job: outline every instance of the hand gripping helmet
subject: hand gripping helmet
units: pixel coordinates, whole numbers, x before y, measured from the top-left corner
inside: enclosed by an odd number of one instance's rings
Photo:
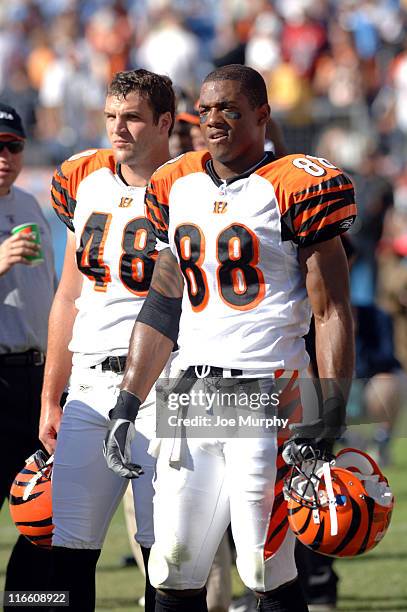
[[[11,487],[9,502],[11,516],[18,530],[34,544],[50,549],[53,529],[52,518],[52,506],[51,477],[53,462],[53,456],[48,458],[43,451],[39,450],[26,460],[26,465],[16,476]]]
[[[362,554],[376,546],[381,540],[389,527],[394,501],[388,482],[373,459],[367,454],[356,449],[348,448],[340,451],[335,459],[330,462],[315,459],[305,462],[300,466],[294,466],[290,475],[283,486],[288,508],[288,520],[291,528],[297,537],[304,545],[320,553],[336,557],[350,557]]]

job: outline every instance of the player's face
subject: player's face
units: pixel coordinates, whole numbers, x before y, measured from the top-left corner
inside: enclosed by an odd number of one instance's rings
[[[23,152],[12,152],[4,146],[0,152],[0,195],[4,195],[8,193],[11,187],[21,170],[23,161]],[[0,144],[3,145],[8,142],[13,142],[20,144],[21,142],[11,135],[5,135],[0,137]]]
[[[158,127],[153,121],[153,113],[146,98],[142,96],[137,92],[132,92],[125,97],[107,96],[105,107],[106,130],[116,161],[128,165],[135,163],[141,158],[147,158],[156,140],[158,132]]]
[[[246,95],[240,91],[241,87],[239,81],[227,80],[223,81],[211,81],[204,83],[201,90],[199,108],[202,133],[208,148],[214,160],[215,169],[219,172],[224,165],[235,173],[242,172],[257,162],[263,154],[264,150],[265,124],[268,118],[269,110],[267,103],[257,108],[253,109]]]

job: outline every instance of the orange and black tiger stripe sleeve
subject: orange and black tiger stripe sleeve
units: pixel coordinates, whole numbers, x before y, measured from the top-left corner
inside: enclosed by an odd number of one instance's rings
[[[189,174],[197,172],[204,172],[205,164],[209,156],[208,151],[199,151],[195,152],[189,152],[169,160],[157,169],[152,175],[146,190],[145,201],[145,215],[149,221],[153,232],[157,239],[162,242],[168,244],[169,240],[168,232],[170,217],[170,195],[176,181]]]
[[[72,231],[74,231],[73,218],[76,205],[76,199],[70,194],[69,187],[69,182],[63,171],[63,168],[60,164],[55,171],[52,179],[51,188],[51,203],[57,215],[66,226]]]
[[[290,195],[291,204],[282,217],[283,239],[292,240],[300,246],[304,246],[328,240],[346,231],[352,226],[357,214],[354,189],[351,181],[343,172],[338,171],[325,179],[317,182],[315,179],[303,189],[296,191]]]
[[[147,218],[152,226],[152,230],[157,239],[164,243],[168,243],[169,209],[168,202],[164,201],[167,199],[162,192],[161,195],[165,197],[159,197],[159,191],[157,188],[157,184],[152,180],[149,184],[146,190],[145,201],[145,213]]]

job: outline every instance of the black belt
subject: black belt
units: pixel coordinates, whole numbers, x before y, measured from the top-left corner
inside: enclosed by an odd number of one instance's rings
[[[224,377],[224,371],[228,372],[226,378],[233,377],[239,377],[243,376],[243,371],[240,369],[225,369],[220,367],[214,366],[198,365],[190,366],[186,372],[188,372],[187,376],[188,378],[190,373],[192,377],[197,377],[197,372],[201,372],[204,377]]]
[[[45,360],[45,355],[43,352],[33,349],[31,349],[25,352],[13,353],[0,354],[0,366],[5,367],[22,367],[30,365],[33,366],[39,366],[44,364]]]
[[[94,366],[89,366],[93,369],[95,369],[99,366],[101,366],[102,371],[112,371],[116,373],[120,373],[124,372],[126,364],[126,356],[108,356],[104,361],[99,364]]]

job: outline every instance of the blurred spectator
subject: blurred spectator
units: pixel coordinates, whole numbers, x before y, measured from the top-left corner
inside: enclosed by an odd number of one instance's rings
[[[77,47],[71,45],[63,57],[55,59],[47,69],[39,93],[41,108],[40,123],[41,137],[48,149],[50,158],[56,161],[69,156],[75,151],[93,147],[98,145],[101,132],[101,112],[104,89],[96,74],[89,71],[86,60]]]
[[[49,65],[52,63],[55,58],[55,53],[51,46],[49,37],[44,27],[38,27],[31,35],[31,39],[32,47],[27,57],[27,71],[33,88],[38,92],[42,84],[45,72]]]
[[[178,103],[178,112],[175,119],[174,129],[170,137],[170,153],[171,157],[175,157],[185,152],[205,148],[204,142],[201,134],[198,110],[190,106],[186,106],[183,110]],[[193,132],[194,127],[197,131]]]
[[[23,63],[15,68],[9,78],[8,81],[1,94],[1,98],[3,102],[10,105],[14,105],[21,118],[26,130],[27,135],[31,138],[33,136],[36,123],[36,110],[38,103],[38,96],[36,91],[31,85],[26,68]]]
[[[290,64],[294,66],[299,75],[310,77],[313,73],[316,61],[319,54],[327,42],[327,34],[325,28],[315,19],[310,14],[305,6],[298,2],[292,4],[292,9],[285,19],[287,19],[282,31],[281,38],[281,47],[283,56]]]
[[[405,161],[407,158],[407,146],[406,142],[407,130],[407,40],[404,44],[404,48],[395,58],[391,65],[391,80],[393,99],[393,110],[394,132],[393,141],[398,155]]]
[[[246,42],[246,30],[240,28],[241,23],[237,21],[232,21],[230,22],[222,23],[218,28],[217,36],[215,41],[213,53],[213,62],[216,67],[233,63],[240,64],[245,64]]]
[[[256,18],[245,49],[245,63],[260,72],[267,82],[269,79],[270,73],[279,63],[281,59],[280,41],[279,37],[281,29],[281,21],[273,11],[261,12]]]
[[[279,123],[275,119],[271,117],[268,122],[266,128],[266,141],[265,146],[266,150],[271,150],[275,154],[276,158],[282,157],[288,153],[285,143],[282,129]]]
[[[199,63],[199,44],[196,36],[187,30],[180,15],[172,9],[168,7],[158,12],[152,29],[138,49],[136,57],[138,65],[153,72],[169,75],[175,86],[179,87],[192,94],[197,89],[197,70]]]
[[[206,147],[201,131],[200,126],[193,124],[192,126],[191,124],[190,132],[192,148],[195,151],[201,150],[205,148]]]
[[[335,107],[349,107],[357,103],[361,103],[363,94],[359,60],[350,34],[334,24],[331,29],[330,44],[330,48],[319,57],[316,63],[313,85],[315,94],[324,98]]]
[[[311,93],[308,80],[301,76],[292,64],[284,60],[272,72],[268,81],[268,95],[269,101],[272,111],[277,111],[280,117],[285,117],[288,123],[296,123],[300,125],[311,122],[311,110],[310,106],[311,98]]]
[[[90,44],[93,51],[104,56],[107,62],[107,73],[106,77],[109,82],[115,73],[121,71],[128,69],[130,66],[130,52],[134,34],[133,25],[130,20],[125,7],[123,0],[115,0],[112,7],[102,9],[91,16],[86,29],[86,36]]]
[[[407,393],[407,376],[395,355],[393,339],[393,326],[391,316],[375,305],[355,307],[356,355],[356,377],[363,385],[362,410],[372,423],[378,423],[375,430],[373,442],[375,443],[380,466],[385,467],[391,463],[390,444],[400,411],[406,401]]]
[[[380,41],[379,34],[375,20],[375,6],[381,2],[368,0],[362,1],[356,4],[351,10],[345,11],[344,20],[344,25],[353,33],[356,49],[358,54],[361,59],[366,59],[373,58],[377,52]]]
[[[377,150],[369,135],[351,131],[338,127],[331,127],[321,136],[317,150],[317,155],[328,158],[349,173],[354,183],[358,208],[358,218],[349,233],[356,250],[356,256],[351,271],[351,298],[354,306],[368,306],[374,304],[377,298],[378,256],[379,243],[382,237],[386,217],[393,205],[393,188],[391,182],[384,176],[382,171],[383,157],[381,152]]]
[[[12,64],[14,57],[18,56],[20,45],[20,38],[17,32],[12,29],[11,24],[8,24],[4,17],[0,16],[0,93],[6,85],[10,72],[10,67]]]
[[[386,220],[385,235],[381,245],[379,261],[380,270],[379,281],[379,289],[380,303],[393,318],[395,334],[394,333],[395,351],[397,357],[401,362],[405,371],[407,372],[407,176],[403,176],[396,184],[393,210]]]
[[[382,236],[385,216],[387,212],[393,205],[393,190],[391,184],[381,174],[379,164],[380,157],[377,151],[366,155],[356,172],[352,172],[351,176],[354,184],[358,206],[358,220],[350,232],[357,251],[357,255],[351,271],[351,291],[352,303],[357,306],[368,306],[376,302],[377,292],[377,276],[378,272],[377,253],[377,247]]]
[[[206,148],[206,146],[200,128],[199,113],[197,109],[198,105],[198,100],[194,105],[190,98],[183,92],[179,92],[177,99],[177,113],[173,132],[170,138],[170,153],[172,157],[191,150],[198,151]]]

